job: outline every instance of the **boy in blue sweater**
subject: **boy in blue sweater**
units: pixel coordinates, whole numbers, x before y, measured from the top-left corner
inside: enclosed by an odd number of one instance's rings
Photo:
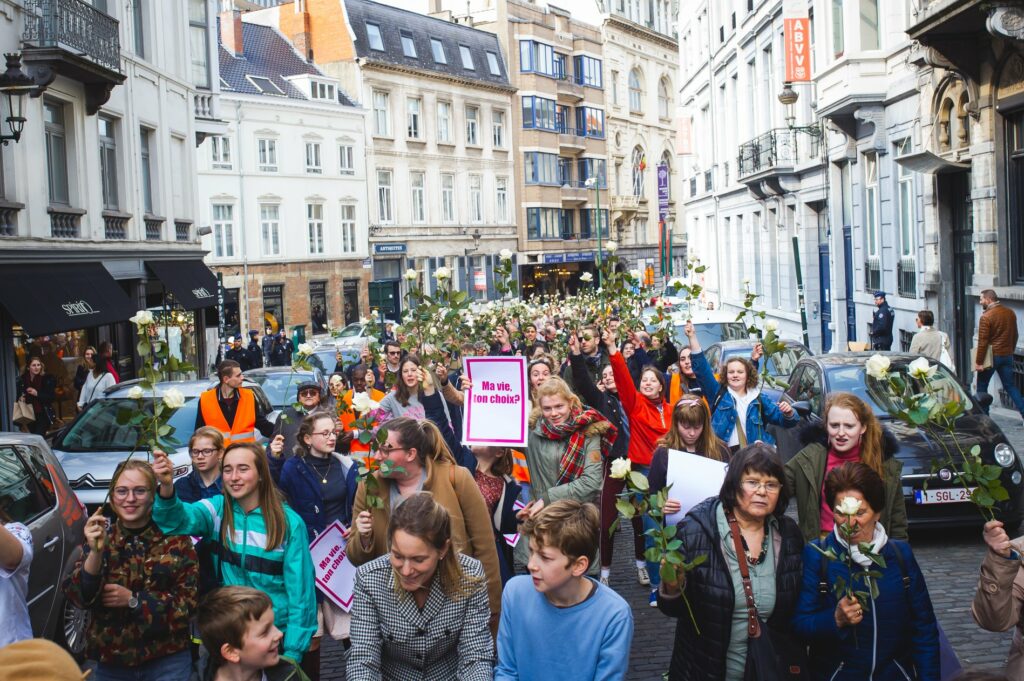
[[[599,546],[600,526],[598,510],[594,505],[573,500],[562,500],[544,508],[526,520],[521,530],[529,542],[529,575],[514,577],[505,586],[498,637],[498,662],[494,680],[542,681],[547,679],[609,681],[624,679],[628,668],[633,627],[632,613],[627,603],[614,591],[586,575]]]

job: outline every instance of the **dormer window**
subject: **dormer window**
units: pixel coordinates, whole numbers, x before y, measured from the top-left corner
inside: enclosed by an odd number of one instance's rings
[[[379,25],[371,23],[367,23],[366,28],[369,45],[372,50],[380,51],[384,51],[384,47],[381,33]]]
[[[416,46],[411,33],[404,31],[400,33],[403,52],[404,56],[410,58],[417,58]]]
[[[312,99],[318,100],[337,101],[335,86],[333,84],[311,81],[310,86]]]

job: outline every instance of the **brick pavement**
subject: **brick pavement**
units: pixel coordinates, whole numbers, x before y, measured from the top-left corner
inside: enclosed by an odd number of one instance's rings
[[[943,531],[915,532],[912,539],[915,555],[924,573],[937,616],[965,668],[998,669],[1004,664],[1012,633],[987,633],[975,625],[969,610],[985,549],[978,530],[960,530],[955,532]],[[647,604],[647,589],[637,584],[631,556],[631,526],[625,522],[616,539],[616,553],[610,585],[632,605],[635,627],[628,680],[633,681],[658,681],[667,669],[671,654],[675,622]],[[1003,429],[1015,449],[1024,452],[1024,428],[1018,415],[1010,410],[993,408],[993,417]],[[322,657],[322,681],[344,681],[339,645],[328,641]]]

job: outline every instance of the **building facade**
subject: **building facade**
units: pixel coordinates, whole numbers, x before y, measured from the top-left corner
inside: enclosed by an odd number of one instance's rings
[[[3,1],[0,8],[6,19],[0,26],[0,40],[5,52],[20,53],[24,70],[39,87],[32,95],[19,98],[25,120],[19,141],[3,148],[0,211],[0,255],[10,297],[0,297],[6,339],[0,346],[4,389],[0,409],[6,428],[16,377],[28,354],[42,354],[46,368],[56,375],[67,399],[57,404],[58,416],[73,416],[71,378],[86,346],[111,341],[121,378],[133,378],[138,364],[133,326],[126,320],[141,307],[155,311],[176,355],[205,371],[205,327],[216,320],[209,306],[216,300],[215,279],[203,265],[197,234],[195,146],[202,135],[219,130],[218,75],[211,40],[215,18],[214,0],[175,3],[66,0]]]
[[[307,337],[356,321],[368,311],[369,270],[365,268],[368,227],[366,187],[365,111],[348,100],[337,81],[307,62],[275,28],[248,21],[253,15],[233,10],[220,15],[219,61],[222,86],[222,113],[229,126],[225,134],[207,138],[198,150],[201,217],[212,232],[203,238],[209,266],[223,278],[225,336],[303,326]]]
[[[682,1],[679,10],[681,104],[684,110],[682,170],[688,253],[709,267],[703,278],[706,302],[729,311],[741,311],[747,289],[760,296],[754,306],[779,323],[781,336],[800,339],[803,332],[797,282],[797,252],[806,293],[807,340],[814,351],[829,348],[830,330],[818,302],[829,299],[829,279],[819,266],[819,248],[827,233],[827,199],[820,131],[802,128],[814,122],[810,106],[813,97],[806,86],[797,86],[802,94],[796,104],[788,108],[777,99],[784,86],[782,0]]]
[[[523,0],[433,2],[440,15],[494,33],[509,58],[511,84],[516,88],[510,119],[515,168],[514,183],[519,201],[515,208],[520,258],[518,262],[523,294],[573,294],[580,285],[579,276],[583,271],[594,271],[601,241],[611,238],[609,213],[610,201],[607,155],[606,85],[600,28],[573,19],[568,11]]]
[[[662,256],[666,259],[665,274],[682,273],[686,256],[686,232],[676,212],[683,184],[676,153],[679,56],[675,18],[669,0],[647,3],[617,1],[605,3],[601,29],[606,97],[611,232],[620,245],[620,256],[628,261],[629,267],[640,269],[651,283],[662,278]],[[664,208],[659,202],[659,182],[667,184],[668,204]],[[672,268],[668,266],[668,241],[672,243]]]

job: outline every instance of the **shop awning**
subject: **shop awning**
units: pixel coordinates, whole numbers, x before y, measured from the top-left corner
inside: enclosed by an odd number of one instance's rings
[[[217,279],[201,259],[191,259],[189,260],[147,260],[146,265],[174,296],[176,301],[187,310],[195,310],[215,305],[217,301]]]
[[[100,262],[83,263],[34,264],[28,265],[6,265],[0,269],[0,301],[14,319],[29,335],[36,336],[128,320],[136,311],[129,297]]]

